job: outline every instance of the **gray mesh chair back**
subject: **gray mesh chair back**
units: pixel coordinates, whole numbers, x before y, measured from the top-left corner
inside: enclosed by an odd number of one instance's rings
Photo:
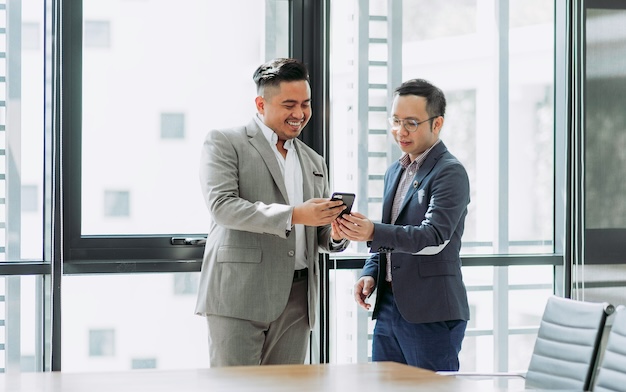
[[[594,392],[621,392],[626,390],[626,308],[623,306],[618,306],[616,312],[606,345],[603,358],[595,381]]]
[[[607,316],[614,311],[613,306],[607,303],[594,303],[580,301],[553,296],[549,298],[544,311],[528,370],[526,376],[525,386],[529,389],[552,389],[589,390],[596,363],[599,348]]]

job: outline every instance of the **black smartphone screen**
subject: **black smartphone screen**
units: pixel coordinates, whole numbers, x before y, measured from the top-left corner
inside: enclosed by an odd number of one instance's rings
[[[331,200],[342,200],[344,204],[348,207],[347,208],[343,210],[339,216],[350,213],[354,202],[355,196],[355,194],[353,193],[336,192],[331,195]]]

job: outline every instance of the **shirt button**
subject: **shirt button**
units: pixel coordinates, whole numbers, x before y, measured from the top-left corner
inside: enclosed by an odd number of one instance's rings
[[[292,250],[288,252],[288,255],[291,257],[293,257],[295,254],[296,253]]]

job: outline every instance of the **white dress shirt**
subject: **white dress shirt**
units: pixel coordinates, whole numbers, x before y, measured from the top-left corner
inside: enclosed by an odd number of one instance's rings
[[[278,137],[275,132],[265,125],[257,114],[254,118],[268,141],[274,152],[283,176],[288,196],[288,204],[294,207],[303,203],[303,178],[302,171],[297,152],[294,147],[293,140],[286,140],[283,147],[288,151],[285,158],[277,148]],[[296,270],[308,267],[305,254],[306,244],[304,225],[297,224],[292,226],[295,232],[296,244],[295,268]],[[286,224],[286,229],[290,231],[292,227],[291,216]]]

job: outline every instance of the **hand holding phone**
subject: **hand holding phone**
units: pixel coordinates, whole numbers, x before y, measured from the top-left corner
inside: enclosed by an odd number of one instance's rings
[[[331,197],[331,200],[342,200],[344,204],[347,208],[346,208],[340,213],[339,217],[340,217],[345,214],[350,214],[354,201],[355,197],[355,193],[334,192]]]

